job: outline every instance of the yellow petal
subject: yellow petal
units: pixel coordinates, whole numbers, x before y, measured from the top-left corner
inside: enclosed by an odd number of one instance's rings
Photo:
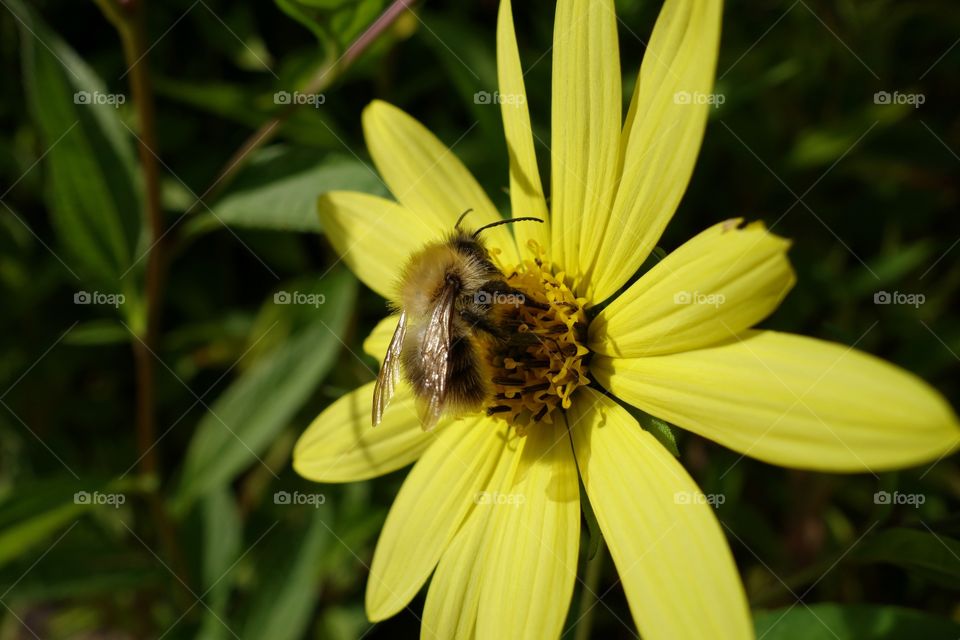
[[[565,424],[559,423],[552,425],[541,424],[531,428],[523,443],[523,451],[516,469],[502,492],[488,497],[488,504],[481,504],[478,509],[493,509],[492,535],[484,564],[477,631],[480,638],[558,638],[563,628],[576,579],[580,524],[579,488],[576,468]]]
[[[648,640],[721,638],[730,639],[754,637],[746,599],[731,553],[712,507],[680,464],[619,405],[596,390],[585,389],[568,414],[581,477],[621,580],[633,617],[642,637]]]
[[[422,617],[420,637],[424,640],[474,639],[480,597],[478,576],[481,570],[491,518],[485,513],[474,511],[452,541],[442,557],[430,583]]]
[[[399,321],[399,314],[392,314],[379,322],[363,343],[363,352],[377,359],[379,363],[382,363]]]
[[[492,528],[494,509],[490,508],[487,500],[480,500],[495,493],[503,493],[508,474],[513,473],[522,450],[519,441],[515,440],[505,447],[484,492],[479,495],[477,502],[484,502],[483,507],[474,509],[443,555],[431,580],[424,608],[421,629],[421,638],[434,640],[447,639],[468,639],[474,637],[480,599],[480,585],[486,558],[492,545],[493,533]]]
[[[562,267],[572,279],[578,293],[582,294],[599,242],[613,198],[617,177],[617,160],[622,115],[620,70],[616,19],[612,0],[560,0],[557,5],[553,42],[551,164],[551,259]]]
[[[412,253],[452,228],[453,223],[437,215],[419,214],[386,199],[361,193],[359,192],[327,192],[318,199],[318,211],[325,234],[340,257],[365,284],[385,298],[396,299],[396,279]]]
[[[393,194],[405,207],[430,220],[439,217],[446,222],[438,231],[434,240],[443,239],[453,228],[458,217],[467,209],[473,209],[464,222],[464,228],[473,229],[501,218],[491,201],[472,175],[455,154],[414,118],[395,106],[376,99],[364,110],[362,120],[367,147],[381,175]],[[517,253],[512,237],[505,226],[484,231],[483,237],[489,246],[501,250],[500,262],[511,267],[517,263]]]
[[[872,472],[915,465],[943,456],[960,444],[960,428],[950,406],[938,392],[914,375],[891,364],[848,347],[801,336],[768,332],[749,332],[721,346],[663,356],[629,359],[595,358],[590,369],[600,383],[618,397],[654,415],[752,457],[783,466],[834,472]]]
[[[505,431],[504,423],[483,417],[456,421],[444,428],[438,439],[417,462],[404,482],[389,512],[374,554],[366,591],[366,610],[370,621],[379,621],[394,615],[409,603],[425,582],[453,537],[474,505],[476,496],[485,487],[504,449]]]
[[[789,242],[766,231],[763,225],[757,222],[739,230],[739,220],[728,220],[702,232],[662,260],[601,312],[590,327],[592,351],[617,357],[634,357],[663,354],[694,349],[729,340],[731,335],[749,328],[772,313],[796,280],[786,255]]]
[[[596,219],[603,239],[589,247],[597,261],[591,280],[593,298],[599,302],[616,292],[641,265],[655,245],[678,205],[692,173],[699,150],[709,110],[718,50],[722,8],[722,0],[666,0],[644,56],[624,131],[621,157],[622,173],[610,216],[604,220]]]
[[[372,382],[341,397],[318,416],[300,437],[293,451],[293,467],[302,476],[318,482],[352,482],[382,475],[412,463],[437,438],[433,432],[425,433],[416,412],[412,395],[406,385],[400,385],[384,416],[382,423],[375,428],[371,426],[372,395],[374,384]]]
[[[544,249],[548,249],[550,233],[547,207],[539,174],[523,76],[515,33],[510,0],[501,0],[498,17],[497,36],[497,61],[501,111],[509,157],[509,176],[511,207],[513,217],[534,216],[543,219],[545,223],[518,223],[513,229],[520,251],[524,253],[528,240],[533,239]]]

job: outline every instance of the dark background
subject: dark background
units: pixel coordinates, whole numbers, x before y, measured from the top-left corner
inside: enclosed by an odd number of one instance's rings
[[[474,103],[474,92],[496,90],[495,41],[497,2],[421,1],[324,90],[324,105],[299,109],[240,173],[185,214],[247,138],[281,111],[272,94],[303,86],[377,15],[385,2],[233,2],[174,0],[146,4],[149,71],[156,91],[157,129],[168,268],[155,361],[157,474],[137,468],[136,377],[131,347],[139,338],[145,261],[121,278],[70,239],[72,216],[93,187],[65,187],[62,175],[118,187],[91,196],[88,222],[97,229],[110,225],[101,201],[135,202],[142,181],[126,182],[94,133],[85,152],[70,141],[93,127],[90,111],[63,98],[72,76],[43,61],[72,49],[125,104],[110,114],[132,156],[138,126],[119,38],[95,2],[3,0],[0,25],[0,395],[0,638],[231,637],[218,618],[243,638],[356,638],[370,630],[362,609],[366,571],[380,526],[405,472],[362,484],[318,487],[296,477],[288,463],[295,438],[328,403],[373,376],[360,342],[385,311],[384,302],[341,269],[310,213],[318,192],[341,187],[384,193],[368,170],[359,112],[374,97],[400,105],[451,145],[506,212],[506,156],[498,108]],[[958,195],[960,171],[960,11],[954,1],[727,2],[716,89],[726,100],[712,115],[692,184],[660,244],[668,251],[716,221],[737,216],[760,220],[789,239],[799,283],[766,326],[854,345],[918,373],[957,404],[960,327],[952,302],[960,285]],[[836,476],[772,468],[680,431],[681,458],[705,492],[728,496],[719,510],[761,630],[769,638],[854,638],[958,636],[960,569],[959,473],[955,460],[884,475]],[[553,3],[519,3],[515,15],[533,124],[539,139],[548,140]],[[625,97],[628,101],[659,2],[617,1]],[[632,637],[629,612],[609,559],[600,581],[591,637]],[[367,638],[418,634],[422,594],[405,613],[372,629]],[[277,291],[319,291],[337,303],[318,309],[273,304]],[[138,209],[121,209],[120,231],[136,258],[145,249]],[[320,509],[276,504],[274,493],[294,490],[325,495]],[[126,293],[121,308],[73,303],[80,291]],[[76,504],[77,490],[124,495],[120,508]],[[923,495],[923,505],[877,506],[877,490]],[[877,91],[923,96],[920,107],[875,103]],[[924,296],[922,305],[874,304],[882,291]],[[157,523],[155,509],[167,511],[172,543]],[[570,620],[576,620],[581,590],[578,583]],[[316,330],[317,316],[340,337]]]

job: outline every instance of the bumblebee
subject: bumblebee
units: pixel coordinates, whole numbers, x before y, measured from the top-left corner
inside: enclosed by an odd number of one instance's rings
[[[432,429],[443,415],[461,415],[482,410],[490,394],[491,375],[486,355],[490,345],[510,339],[509,327],[501,322],[497,309],[505,301],[525,301],[523,294],[506,283],[503,273],[494,265],[489,251],[480,237],[484,230],[500,225],[523,221],[543,222],[540,218],[524,217],[493,222],[471,232],[459,228],[468,210],[459,217],[452,233],[444,240],[428,244],[410,258],[402,272],[399,285],[399,320],[376,381],[373,397],[372,425],[379,424],[402,374],[412,387],[424,431]]]

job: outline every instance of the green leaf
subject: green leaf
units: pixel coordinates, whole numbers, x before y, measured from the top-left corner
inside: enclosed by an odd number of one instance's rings
[[[124,344],[129,342],[131,336],[128,329],[115,320],[103,319],[79,324],[70,331],[62,341],[66,344],[81,346],[99,346],[115,344]]]
[[[960,541],[941,534],[904,528],[895,528],[869,536],[858,545],[850,554],[850,559],[858,562],[891,564],[907,570],[913,574],[924,577],[942,586],[960,589]]]
[[[649,420],[643,425],[645,429],[655,436],[660,443],[662,444],[676,457],[680,456],[675,434],[670,424],[651,415]]]
[[[29,491],[18,492],[0,503],[0,567],[50,539],[56,532],[74,522],[87,510],[101,506],[93,504],[90,496],[98,492],[123,495],[123,503],[129,503],[127,492],[143,490],[138,480],[130,479],[92,485],[69,478],[58,478],[32,485]]]
[[[896,283],[901,282],[911,272],[918,269],[923,270],[930,264],[933,257],[933,246],[931,242],[922,241],[896,247],[883,254],[880,258],[872,262],[871,269],[843,284],[844,295],[852,297],[876,292],[889,286],[896,287]]]
[[[212,589],[217,585],[226,583],[225,575],[239,556],[242,539],[242,526],[238,507],[232,493],[228,487],[221,487],[206,494],[202,504],[203,528],[203,545],[202,578],[205,589]]]
[[[136,246],[140,235],[141,198],[137,188],[132,136],[121,121],[116,102],[127,100],[125,95],[108,93],[103,83],[78,55],[18,0],[11,0],[9,7],[17,18],[20,29],[23,71],[27,104],[45,147],[44,161],[48,170],[47,199],[59,239],[68,252],[67,264],[87,278],[112,283],[134,263]]]
[[[170,78],[157,77],[154,82],[158,95],[213,115],[256,129],[280,112],[280,107],[275,101],[273,92],[263,94],[238,85],[212,82],[197,83]],[[293,141],[298,145],[341,150],[346,136],[332,119],[323,116],[320,109],[305,106],[296,110],[279,126],[278,136]]]
[[[254,6],[242,3],[235,3],[218,8],[216,15],[208,12],[201,20],[209,20],[211,28],[204,29],[205,51],[222,52],[240,68],[247,71],[261,72],[269,71],[275,63],[260,32],[263,22],[259,20]]]
[[[0,593],[10,592],[19,601],[51,601],[65,599],[89,599],[99,596],[131,592],[137,589],[162,588],[170,584],[170,574],[149,552],[136,542],[125,548],[115,540],[105,545],[105,532],[103,526],[87,526],[87,521],[67,529],[68,533],[55,535],[33,553],[23,555],[0,570]],[[120,524],[116,523],[120,530],[119,535],[128,533]]]
[[[226,619],[225,611],[233,582],[231,574],[241,554],[242,534],[243,529],[238,507],[229,487],[220,487],[206,494],[201,504],[203,527],[202,579],[208,608],[204,614],[203,625],[199,636],[211,640],[230,637],[230,632],[221,621]]]
[[[262,554],[266,561],[261,563],[262,579],[257,585],[240,633],[242,638],[269,638],[273,640],[292,640],[303,637],[310,620],[315,601],[319,594],[321,572],[319,568],[321,555],[329,540],[330,531],[327,521],[331,519],[329,505],[323,504],[314,510],[309,523],[299,538],[276,531],[267,534],[273,542],[273,554]]]
[[[433,15],[425,15],[422,19],[427,28],[418,31],[423,42],[434,50],[434,54],[474,119],[480,124],[481,130],[489,136],[488,144],[492,145],[491,154],[505,156],[507,151],[503,137],[500,104],[491,99],[492,94],[498,90],[499,84],[497,75],[495,45],[493,39],[482,36],[471,25],[458,21],[449,20]],[[476,94],[482,92],[490,94],[482,98]]]
[[[59,502],[44,511],[36,514],[24,521],[0,531],[0,566],[18,557],[32,548],[49,539],[54,533],[77,519],[77,517],[89,507],[81,504]]]
[[[898,640],[902,638],[922,638],[926,640],[955,640],[960,634],[960,625],[948,619],[896,606],[822,604],[805,607],[799,604],[787,609],[754,612],[754,620],[757,637],[761,637],[765,640],[793,640],[799,638],[806,640]]]
[[[342,347],[340,336],[345,330],[356,297],[356,282],[346,270],[338,270],[325,277],[324,302],[313,309],[312,322],[295,334],[281,346],[242,374],[212,405],[200,422],[188,447],[182,479],[175,499],[174,510],[182,512],[198,497],[229,482],[251,464],[255,464],[279,432],[286,427],[335,362]]]
[[[287,15],[311,31],[320,42],[341,51],[364,29],[373,22],[386,5],[386,0],[275,0],[278,7]]]
[[[639,423],[643,429],[649,432],[675,457],[679,457],[680,455],[673,426],[662,420],[643,411],[629,405],[624,404],[628,411]]]
[[[358,638],[362,638],[371,627],[371,623],[367,619],[363,607],[358,605],[351,606],[341,606],[325,607],[320,615],[317,626],[320,631],[318,636],[330,640],[352,640]]]
[[[231,190],[214,208],[214,214],[201,214],[196,223],[206,217],[205,224],[216,225],[223,223],[236,226],[291,231],[320,232],[319,218],[316,213],[318,197],[324,192],[332,190],[351,190],[386,196],[386,189],[374,170],[355,159],[342,156],[325,156],[310,150],[273,147],[253,158],[247,168],[238,175]]]
[[[330,19],[330,24],[335,39],[339,47],[343,50],[374,22],[387,6],[389,0],[356,0],[343,6],[341,10],[335,12]],[[314,2],[323,2],[326,0],[310,0]]]

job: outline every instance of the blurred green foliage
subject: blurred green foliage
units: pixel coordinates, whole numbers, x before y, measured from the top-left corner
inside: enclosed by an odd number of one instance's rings
[[[152,637],[337,638],[416,636],[422,596],[403,614],[370,630],[362,611],[365,577],[376,536],[404,473],[349,486],[313,486],[290,471],[289,456],[296,436],[323,407],[374,375],[359,346],[386,306],[338,264],[313,213],[317,194],[335,188],[386,194],[364,149],[358,113],[375,96],[400,105],[450,144],[506,212],[506,156],[497,108],[474,101],[475,92],[496,90],[495,0],[420,2],[323,90],[323,103],[295,108],[230,181],[216,182],[243,141],[284,111],[274,94],[309,88],[388,4],[383,0],[278,0],[274,3],[171,0],[146,4],[147,67],[155,85],[167,275],[155,348],[158,474],[141,475],[135,423],[136,376],[130,347],[146,327],[145,254],[151,243],[144,220],[144,178],[136,154],[138,124],[120,39],[95,2],[3,0],[0,20],[0,292],[0,602],[0,638]],[[767,326],[844,342],[894,361],[936,385],[957,406],[960,321],[951,302],[960,288],[960,118],[960,11],[953,0],[773,0],[729,3],[716,86],[725,99],[713,114],[691,187],[661,243],[668,250],[720,219],[744,215],[791,239],[799,284]],[[719,511],[765,638],[956,638],[960,579],[960,472],[954,459],[899,473],[842,477],[778,469],[740,456],[679,431],[675,447],[705,492],[727,495]],[[549,141],[551,3],[515,3],[516,21],[535,133]],[[618,1],[625,96],[629,96],[659,2]],[[609,561],[599,581],[604,601],[592,623],[595,637],[633,637],[617,620],[630,617]],[[873,296],[882,291],[923,295],[921,305],[876,305]],[[877,491],[923,495],[921,505],[876,504]],[[877,103],[876,92],[923,95],[923,105]],[[292,292],[326,299],[325,305],[275,304]],[[292,492],[323,497],[323,504],[286,505]],[[170,513],[172,542],[156,524],[156,506]],[[77,94],[115,96],[112,104],[78,104]],[[123,496],[122,504],[96,504],[97,496]],[[548,167],[548,149],[539,147],[541,167]],[[648,424],[663,439],[671,430]]]

